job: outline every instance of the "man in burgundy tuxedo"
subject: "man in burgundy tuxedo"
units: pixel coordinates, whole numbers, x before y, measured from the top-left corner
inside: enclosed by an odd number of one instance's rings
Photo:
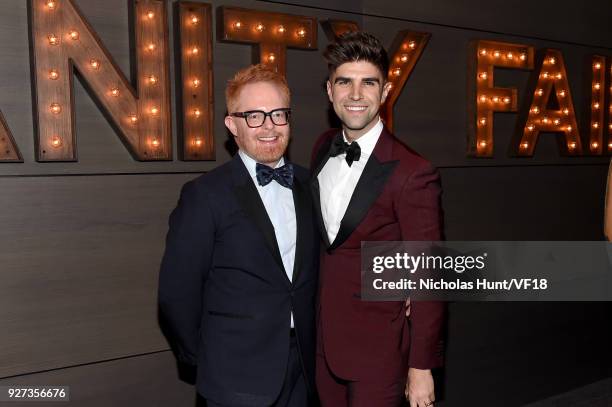
[[[329,131],[320,136],[314,147],[312,167],[313,175],[312,186],[325,248],[321,258],[318,318],[316,382],[323,407],[382,407],[403,405],[405,396],[411,407],[432,406],[435,398],[431,369],[442,364],[442,330],[445,308],[442,302],[413,302],[406,318],[404,302],[365,302],[360,299],[360,250],[362,241],[440,241],[439,175],[430,163],[403,144],[385,129],[379,117],[379,110],[389,91],[391,84],[385,80],[389,65],[387,54],[379,41],[368,33],[358,32],[345,34],[328,46],[324,54],[329,66],[328,95],[343,129]]]

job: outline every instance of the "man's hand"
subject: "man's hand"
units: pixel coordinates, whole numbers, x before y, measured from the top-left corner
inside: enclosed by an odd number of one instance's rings
[[[433,378],[430,369],[422,370],[424,369],[409,368],[405,392],[406,398],[409,402],[410,407],[426,407],[433,406],[435,399]]]
[[[409,317],[410,313],[410,299],[409,297],[406,301],[406,305],[405,303],[406,309],[406,317]]]

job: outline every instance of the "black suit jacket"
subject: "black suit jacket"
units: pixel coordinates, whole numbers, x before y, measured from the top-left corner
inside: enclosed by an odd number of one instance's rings
[[[290,317],[292,311],[305,377],[310,389],[314,389],[314,301],[317,284],[319,247],[308,182],[309,175],[306,169],[295,166],[293,194],[297,225],[297,236],[293,282],[288,278],[283,265],[273,228],[257,190],[240,157],[236,155],[233,160],[183,186],[178,205],[171,215],[159,283],[159,302],[161,318],[169,341],[179,361],[197,366],[197,389],[201,395],[218,403],[236,406],[270,405],[280,392],[285,374],[289,351]]]

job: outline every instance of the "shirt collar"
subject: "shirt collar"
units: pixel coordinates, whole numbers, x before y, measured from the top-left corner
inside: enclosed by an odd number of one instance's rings
[[[361,154],[371,155],[379,138],[384,126],[379,116],[377,124],[363,135],[356,140],[361,150]],[[344,141],[348,143],[344,131],[342,132]]]
[[[239,149],[238,153],[248,171],[250,176],[256,181],[256,167],[257,161],[252,158],[247,154],[243,151]],[[284,162],[284,157],[281,157],[275,168],[278,168],[284,165],[285,161]]]

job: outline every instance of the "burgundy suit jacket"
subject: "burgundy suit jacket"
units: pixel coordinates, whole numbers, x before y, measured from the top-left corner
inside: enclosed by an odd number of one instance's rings
[[[383,372],[391,377],[406,377],[408,367],[427,369],[441,366],[443,347],[442,335],[445,307],[441,302],[412,302],[410,317],[406,319],[404,302],[367,302],[361,300],[360,251],[362,241],[435,241],[441,238],[440,186],[438,172],[425,160],[384,129],[365,167],[352,196],[335,240],[329,243],[322,218],[319,195],[318,175],[329,158],[329,146],[340,130],[331,130],[319,137],[313,150],[312,163],[312,189],[324,246],[320,265],[318,315],[318,351],[323,353],[332,372],[341,378],[349,380],[363,380]]]

